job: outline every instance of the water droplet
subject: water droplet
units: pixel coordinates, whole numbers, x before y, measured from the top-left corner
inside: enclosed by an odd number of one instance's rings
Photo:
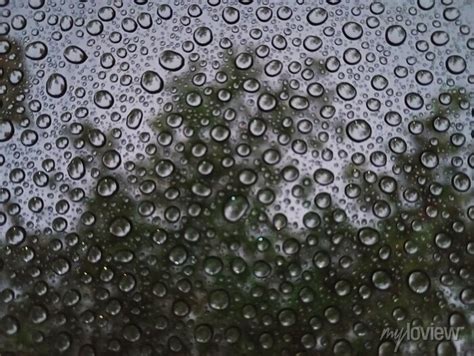
[[[370,138],[372,133],[372,130],[370,126],[367,122],[367,121],[361,119],[357,119],[352,121],[347,125],[346,130],[348,137],[355,142],[362,142]]]
[[[125,237],[130,233],[132,229],[132,225],[130,221],[127,218],[123,217],[119,217],[115,219],[114,219],[110,225],[109,230],[110,233],[115,236],[121,238]]]
[[[72,45],[65,48],[64,53],[64,57],[71,63],[75,64],[79,64],[83,63],[87,60],[88,56],[87,55],[81,48],[77,46]]]
[[[79,180],[79,179],[83,178],[86,172],[85,166],[83,161],[80,157],[76,157],[71,160],[67,167],[67,171],[70,177],[75,180]]]
[[[114,103],[114,98],[111,93],[105,90],[101,90],[97,92],[96,92],[94,96],[94,103],[100,108],[104,109],[108,109],[112,107]]]
[[[35,60],[39,60],[43,59],[47,56],[48,52],[48,48],[43,42],[37,41],[31,43],[26,46],[25,51],[25,55],[30,59]]]
[[[318,26],[322,24],[327,20],[328,16],[328,12],[324,9],[320,7],[318,7],[313,9],[309,12],[307,16],[307,20],[310,24],[314,26]]]
[[[346,37],[347,38],[351,40],[356,40],[361,38],[363,34],[363,29],[361,25],[357,23],[353,22],[347,22],[342,26],[343,33]]]
[[[334,175],[330,170],[323,168],[318,168],[314,173],[314,180],[319,184],[324,186],[333,183],[334,179]]]
[[[162,91],[163,89],[164,84],[162,78],[156,72],[152,71],[147,71],[145,72],[144,72],[141,78],[141,85],[147,92],[152,94],[156,94]]]
[[[251,54],[243,52],[243,53],[238,54],[235,59],[235,64],[236,68],[242,70],[246,70],[250,68],[253,64],[253,58]]]
[[[458,55],[452,55],[447,58],[446,63],[446,67],[450,73],[455,74],[460,74],[464,72],[466,68],[466,62],[464,58]]]
[[[345,82],[341,83],[339,83],[336,88],[338,95],[344,100],[349,101],[355,98],[357,94],[357,92],[354,86],[349,83]]]
[[[426,273],[422,271],[414,271],[409,274],[408,279],[408,284],[411,290],[416,293],[418,294],[422,294],[427,292],[430,286],[430,280]]]
[[[392,25],[387,28],[385,34],[386,41],[391,45],[394,46],[399,46],[405,42],[407,35],[405,30],[402,26],[398,25]]]
[[[375,271],[372,275],[372,281],[375,287],[380,290],[386,290],[390,288],[392,284],[392,281],[390,276],[386,271],[382,270],[377,270],[379,271]]]
[[[13,245],[18,245],[22,243],[25,240],[26,236],[26,232],[24,228],[20,226],[12,226],[6,233],[5,237],[8,244]]]
[[[207,27],[198,27],[194,32],[194,40],[198,45],[202,46],[206,46],[210,44],[213,40],[213,34],[211,30]]]
[[[185,63],[183,56],[177,52],[170,50],[165,50],[160,54],[159,61],[160,64],[164,69],[172,71],[178,71],[182,68],[184,67],[184,63]]]
[[[456,174],[455,174],[452,179],[452,184],[455,189],[460,192],[466,192],[470,189],[471,185],[471,179],[465,174],[460,172]]]
[[[228,221],[232,222],[236,222],[243,218],[249,208],[249,204],[247,200],[244,196],[231,196],[228,200],[224,206],[224,216]]]
[[[0,142],[5,142],[9,140],[13,137],[14,131],[14,127],[10,120],[6,119],[1,119],[0,122]]]
[[[375,244],[379,241],[380,237],[378,231],[372,228],[368,227],[363,227],[365,228],[360,229],[358,233],[358,237],[362,244],[366,245],[367,246],[371,246]]]
[[[177,245],[170,250],[169,255],[169,260],[175,265],[181,265],[185,263],[188,257],[188,253],[186,249],[182,246],[181,245]]]
[[[46,90],[49,95],[54,98],[58,98],[62,97],[66,93],[67,87],[67,82],[65,78],[65,77],[60,74],[56,73],[53,73],[48,79],[46,85]]]
[[[238,9],[234,7],[228,6],[229,7],[225,7],[222,13],[222,16],[225,22],[229,24],[235,24],[239,21],[240,17],[240,13]]]
[[[230,303],[230,299],[229,295],[226,291],[222,289],[212,291],[209,295],[209,304],[212,309],[217,310],[224,310],[228,308]]]

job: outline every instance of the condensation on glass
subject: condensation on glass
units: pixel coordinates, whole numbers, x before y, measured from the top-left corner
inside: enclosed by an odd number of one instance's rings
[[[0,0],[0,353],[31,355],[285,355],[416,354],[456,355],[474,349],[474,230],[472,72],[474,41],[470,27],[474,9],[469,0],[358,1],[354,0],[301,1],[146,1]],[[401,330],[407,326],[461,328],[460,337],[422,340],[389,338],[383,330]]]

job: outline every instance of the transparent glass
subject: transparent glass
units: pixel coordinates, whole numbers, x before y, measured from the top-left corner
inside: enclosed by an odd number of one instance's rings
[[[472,185],[474,164],[473,75],[472,1],[434,0],[382,1],[333,0],[321,1],[152,1],[0,0],[0,354],[10,355],[334,355],[463,355],[474,351],[474,197]]]

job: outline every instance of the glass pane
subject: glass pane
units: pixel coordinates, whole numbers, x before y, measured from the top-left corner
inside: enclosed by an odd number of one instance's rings
[[[337,0],[316,1],[220,0],[181,1],[113,0],[0,0],[0,354],[11,355],[394,355],[459,355],[474,351],[474,229],[472,71],[474,40],[470,27],[474,13],[471,1],[435,0],[377,1]]]

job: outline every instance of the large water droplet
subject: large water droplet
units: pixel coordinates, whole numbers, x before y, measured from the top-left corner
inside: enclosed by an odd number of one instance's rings
[[[25,55],[30,59],[36,60],[40,60],[46,57],[48,53],[48,48],[43,42],[37,41],[27,45],[25,49]]]
[[[0,142],[5,142],[7,141],[13,136],[14,132],[14,127],[10,120],[6,119],[2,119],[1,121],[0,119]]]
[[[159,74],[153,71],[147,71],[145,72],[144,72],[141,78],[141,85],[143,89],[152,94],[156,94],[162,91],[164,84],[162,79],[159,75]]]
[[[71,63],[75,64],[79,64],[83,63],[87,60],[88,56],[86,54],[81,48],[77,46],[72,45],[65,48],[64,53],[64,57]]]
[[[409,274],[408,279],[408,284],[411,290],[416,293],[418,294],[422,294],[428,291],[428,290],[430,286],[430,280],[426,273],[422,271],[414,271]]]
[[[316,26],[323,24],[327,19],[328,17],[328,12],[324,9],[320,7],[318,7],[313,9],[309,12],[307,16],[307,20],[311,25]]]
[[[357,119],[352,121],[347,125],[346,130],[348,137],[355,142],[362,142],[366,140],[371,137],[372,130],[370,126],[367,122],[367,121],[361,119]]]
[[[86,171],[85,166],[83,160],[79,157],[74,157],[68,165],[67,168],[68,173],[71,178],[75,180],[78,180],[84,177]]]
[[[67,82],[65,78],[65,77],[60,74],[56,73],[53,73],[48,79],[46,85],[46,90],[49,95],[54,98],[59,98],[63,96],[66,92],[67,88]]]
[[[398,25],[391,25],[393,26],[389,26],[386,30],[385,36],[386,40],[390,45],[395,46],[399,46],[404,43],[405,40],[407,35],[405,30],[402,26]]]
[[[249,207],[248,201],[245,197],[238,195],[240,196],[233,196],[229,198],[224,207],[224,216],[228,221],[232,222],[236,222],[240,220],[246,213]]]
[[[172,71],[177,71],[181,69],[184,65],[185,62],[183,56],[177,52],[170,50],[165,50],[160,54],[159,61],[160,65],[165,69]]]

